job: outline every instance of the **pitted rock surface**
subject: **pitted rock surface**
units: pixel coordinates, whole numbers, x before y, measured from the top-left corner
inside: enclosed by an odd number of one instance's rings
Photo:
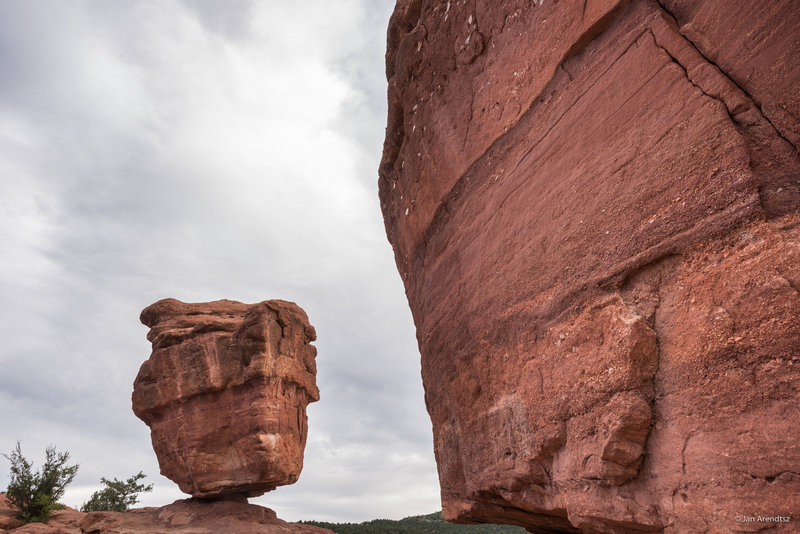
[[[790,0],[732,5],[721,0],[543,0],[399,0],[389,26],[387,60],[389,115],[379,182],[381,209],[417,328],[426,401],[432,422],[445,518],[465,522],[506,522],[551,532],[697,532],[748,529],[742,517],[792,517],[792,523],[761,524],[791,533],[800,519],[800,420],[800,96],[800,8]]]
[[[310,343],[317,337],[304,312],[294,303],[272,300],[250,305],[227,300],[189,305],[173,299],[164,299],[146,308],[141,315],[142,322],[151,328],[147,336],[153,347],[152,355],[142,366],[134,383],[133,410],[151,429],[151,436],[162,474],[177,483],[181,490],[196,497],[208,498],[229,494],[260,495],[277,487],[295,482],[300,475],[307,432],[306,405],[320,399],[316,383],[316,348]]]

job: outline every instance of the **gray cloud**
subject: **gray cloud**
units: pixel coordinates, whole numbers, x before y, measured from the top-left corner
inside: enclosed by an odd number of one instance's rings
[[[249,22],[254,8],[253,0],[183,0],[183,4],[195,14],[205,28],[212,32],[216,32],[231,40],[244,39],[250,36]]]
[[[157,487],[143,502],[158,506],[181,496],[173,484],[159,476],[147,429],[130,411],[131,382],[150,349],[137,316],[141,308],[167,295],[191,302],[227,298],[252,302],[274,297],[294,300],[305,309],[318,331],[320,402],[309,407],[310,433],[304,472],[299,482],[258,499],[288,519],[362,520],[429,512],[439,507],[429,421],[424,406],[413,326],[380,217],[376,180],[385,119],[384,36],[393,1],[354,0],[339,2],[114,2],[0,2],[0,239],[5,259],[0,265],[0,366],[1,450],[9,451],[20,438],[26,454],[36,461],[50,442],[69,451],[83,466],[65,501],[78,506],[96,487],[101,476],[124,477],[144,469]],[[0,487],[8,482],[0,461]]]

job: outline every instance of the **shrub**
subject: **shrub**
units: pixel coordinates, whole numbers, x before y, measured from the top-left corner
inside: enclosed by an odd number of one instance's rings
[[[6,492],[8,501],[18,509],[16,517],[25,523],[36,522],[46,522],[53,510],[65,508],[58,501],[63,495],[67,486],[72,482],[78,471],[78,464],[68,466],[69,452],[58,453],[52,445],[46,448],[46,460],[40,471],[33,473],[32,468],[32,463],[22,455],[20,442],[17,442],[16,448],[10,455],[3,454],[11,463],[10,480]]]
[[[128,510],[130,506],[138,502],[138,493],[151,491],[153,487],[152,484],[146,486],[137,482],[146,476],[140,471],[138,474],[129,478],[125,481],[120,481],[115,478],[111,481],[103,477],[101,481],[106,487],[94,493],[87,502],[82,505],[81,512],[104,511],[115,511],[120,512]]]

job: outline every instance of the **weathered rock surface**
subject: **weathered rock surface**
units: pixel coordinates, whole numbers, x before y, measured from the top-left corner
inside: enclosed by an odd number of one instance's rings
[[[272,534],[331,534],[330,530],[308,525],[289,523],[277,518],[275,512],[270,509],[246,503],[222,500],[210,502],[204,502],[193,499],[176,501],[168,506],[157,508],[143,508],[122,513],[108,512],[91,512],[79,522],[83,534],[116,534],[139,533],[158,534],[179,533],[215,534],[222,533],[253,534],[267,533]]]
[[[173,299],[164,299],[143,310],[140,321],[151,328],[148,337],[154,347],[150,358],[143,364],[135,381],[132,399],[134,413],[150,427],[153,446],[163,475],[176,482],[181,490],[194,496],[206,498],[229,494],[260,495],[278,486],[296,482],[301,471],[307,432],[306,405],[320,398],[316,383],[316,348],[309,343],[315,339],[315,333],[303,311],[294,303],[272,300],[250,305],[227,300],[189,305]]]
[[[92,512],[87,514],[71,509],[54,512],[47,524],[32,523],[21,527],[13,517],[14,511],[9,508],[4,495],[0,494],[0,533],[27,534],[176,534],[180,533],[207,534],[233,533],[242,534],[331,534],[330,530],[312,526],[290,523],[277,518],[275,512],[268,508],[230,500],[202,501],[194,499],[180,500],[163,507],[152,507],[130,510],[126,512]]]
[[[800,209],[800,5],[790,0],[730,4],[721,0],[559,0],[399,0],[388,31],[389,116],[379,186],[384,220],[417,327],[427,407],[432,420],[445,518],[458,521],[508,522],[547,532],[713,532],[800,529]],[[789,523],[757,522],[757,516],[791,518]]]
[[[80,534],[77,524],[82,514],[74,509],[69,508],[53,512],[51,516],[51,521],[52,525],[32,524],[23,526],[21,521],[16,518],[16,509],[12,507],[4,493],[0,493],[0,534],[5,534],[11,532],[15,534],[71,534],[75,533]]]

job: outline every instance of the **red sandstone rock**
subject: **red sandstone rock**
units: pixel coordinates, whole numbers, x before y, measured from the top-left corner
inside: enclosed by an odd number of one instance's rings
[[[0,533],[27,534],[177,534],[181,533],[208,534],[234,533],[243,534],[331,534],[329,530],[307,525],[289,523],[277,518],[275,512],[270,509],[255,505],[247,504],[243,498],[239,500],[202,501],[193,499],[179,500],[167,506],[135,509],[124,512],[93,512],[86,514],[70,508],[54,512],[47,524],[33,523],[19,527],[19,521],[13,520],[14,511],[9,508],[4,494],[0,494]]]
[[[223,500],[210,502],[204,502],[193,499],[175,501],[173,504],[159,508],[143,508],[122,513],[114,512],[93,512],[86,515],[79,524],[84,534],[165,534],[189,532],[199,534],[237,533],[242,534],[332,534],[330,530],[308,525],[289,523],[277,518],[275,512],[270,509],[246,503]]]
[[[19,526],[21,522],[15,518],[15,512],[11,509],[5,494],[0,494],[0,532],[3,532]]]
[[[16,509],[11,507],[5,494],[0,494],[0,534],[10,533],[19,534],[82,534],[80,529],[78,523],[84,514],[74,509],[67,507],[64,509],[55,511],[51,513],[50,519],[47,524],[33,523],[22,525],[22,522],[16,518]]]
[[[736,517],[793,517],[788,532],[800,521],[800,331],[800,66],[800,9],[790,0],[732,5],[721,0],[469,1],[399,0],[388,31],[389,116],[379,183],[384,220],[417,327],[428,410],[432,419],[444,514],[449,520],[503,522],[561,532],[688,532],[754,530]]]
[[[320,399],[315,380],[315,333],[303,311],[295,304],[276,299],[251,305],[227,300],[197,304],[187,304],[167,298],[150,306],[141,313],[141,321],[151,328],[148,337],[154,347],[150,359],[144,362],[134,383],[133,410],[149,427],[162,474],[177,483],[181,490],[196,497],[210,497],[241,493],[252,497],[296,481],[301,471],[307,432],[306,404]]]

